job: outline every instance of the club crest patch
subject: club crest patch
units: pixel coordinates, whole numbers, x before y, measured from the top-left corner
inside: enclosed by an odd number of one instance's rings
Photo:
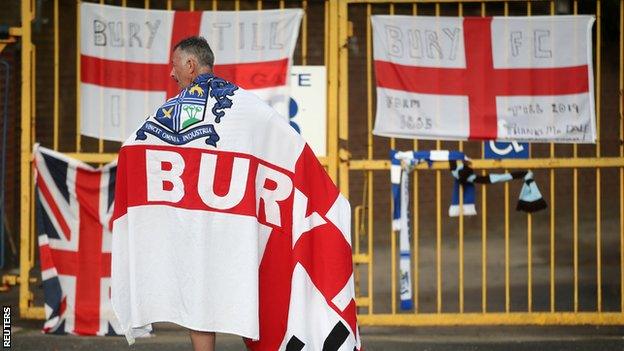
[[[216,147],[220,138],[215,129],[214,124],[205,123],[208,98],[213,98],[215,102],[210,111],[214,118],[214,123],[220,123],[221,119],[225,114],[224,110],[232,107],[233,103],[230,98],[238,88],[233,84],[210,74],[203,74],[198,77],[176,97],[169,100],[157,110],[153,120],[147,120],[137,132],[135,140],[147,140],[147,132],[170,144],[182,145],[199,138],[206,138],[205,143]]]

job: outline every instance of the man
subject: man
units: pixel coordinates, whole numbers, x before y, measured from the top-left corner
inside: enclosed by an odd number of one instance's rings
[[[202,37],[189,37],[176,44],[172,56],[172,69],[170,73],[172,79],[176,81],[181,90],[189,86],[200,74],[212,74],[212,70],[214,63],[214,55],[207,41]],[[215,332],[205,332],[189,329],[191,340],[195,351],[210,351],[214,350],[215,340]]]
[[[123,144],[118,157],[112,239],[111,298],[113,309],[129,342],[151,330],[151,323],[165,321],[188,328],[194,351],[215,350],[215,332],[241,335],[251,351],[298,349],[360,349],[356,320],[350,238],[350,208],[301,136],[274,110],[255,95],[212,74],[214,56],[206,40],[200,37],[191,37],[183,40],[173,48],[171,76],[182,89],[177,96],[168,100]]]

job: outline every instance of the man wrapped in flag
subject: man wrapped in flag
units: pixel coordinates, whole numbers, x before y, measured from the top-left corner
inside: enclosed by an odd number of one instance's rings
[[[214,331],[242,335],[249,350],[359,350],[360,342],[356,319],[350,237],[350,205],[337,189],[305,142],[275,111],[251,93],[211,74],[215,55],[202,37],[190,37],[179,42],[174,49],[172,76],[183,90],[165,103],[124,143],[119,154],[113,221],[112,274],[112,304],[123,332],[131,344],[135,337],[150,331],[152,322],[169,321],[190,329],[194,350],[214,350]]]

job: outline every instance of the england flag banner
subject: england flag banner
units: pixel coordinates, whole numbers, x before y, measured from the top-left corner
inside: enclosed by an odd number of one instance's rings
[[[80,6],[80,132],[84,135],[108,140],[123,141],[165,100],[177,94],[181,90],[170,76],[172,47],[182,39],[189,36],[200,35],[206,38],[215,55],[215,73],[251,91],[267,102],[283,116],[288,117],[289,89],[289,73],[303,13],[301,9],[288,9],[253,11],[179,11],[151,10],[95,4],[82,2]]]
[[[123,145],[119,154],[113,217],[112,272],[112,305],[128,342],[149,331],[153,322],[168,321],[195,330],[223,332],[244,336],[249,350],[330,350],[351,351],[361,349],[356,320],[349,203],[332,182],[308,145],[288,122],[251,92],[211,74],[201,74],[174,99],[165,102]],[[191,119],[182,111],[194,109],[200,118]]]
[[[112,239],[109,225],[112,213],[116,168],[115,162],[96,169],[88,165],[51,150],[35,145],[34,152],[36,219],[46,320],[43,329],[44,333],[88,335],[120,335],[121,330],[112,310],[110,299],[111,268],[111,245]]]
[[[487,140],[566,143],[596,143],[593,69],[592,64],[592,35],[594,16],[479,17],[437,17],[372,15],[375,72],[377,89],[377,110],[373,134],[382,136],[414,139],[447,140]]]

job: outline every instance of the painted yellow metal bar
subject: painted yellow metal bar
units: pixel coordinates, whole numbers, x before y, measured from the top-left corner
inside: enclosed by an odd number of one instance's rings
[[[591,157],[586,158],[558,158],[554,159],[548,158],[520,159],[505,159],[501,160],[485,159],[476,159],[471,161],[471,165],[473,169],[498,169],[521,168],[546,169],[555,168],[559,169],[572,168],[615,168],[624,167],[624,159],[617,157],[603,157],[599,158]],[[349,165],[351,170],[390,170],[390,160],[350,160]],[[440,163],[435,163],[430,167],[425,164],[421,164],[415,167],[419,170],[438,170],[449,169],[448,164]]]
[[[624,314],[617,312],[594,313],[590,312],[573,313],[569,312],[559,312],[555,313],[545,312],[535,312],[531,313],[521,312],[513,312],[509,313],[446,313],[442,314],[432,313],[413,315],[415,314],[392,314],[358,315],[358,323],[362,326],[438,326],[487,325],[620,325],[624,323]]]
[[[459,271],[458,276],[458,284],[459,292],[458,290],[459,304],[459,312],[463,314],[464,308],[464,234],[463,193],[463,187],[460,187],[459,193],[459,201],[460,199],[459,207],[460,209],[458,221],[458,257],[458,266]],[[463,4],[458,2],[458,17],[463,17]],[[459,141],[458,144],[459,151],[463,151],[463,141]]]
[[[555,208],[556,204],[555,189],[555,172],[553,168],[550,171],[550,241],[550,308],[551,312],[555,312],[555,290],[555,267],[556,269],[555,260],[555,247],[556,243],[555,238],[555,231],[556,227],[555,222]],[[555,150],[553,144],[551,144],[551,157],[555,158],[554,157]]]
[[[555,262],[555,247],[556,243],[555,238],[555,232],[556,228],[555,221],[556,217],[555,216],[556,198],[555,193],[555,173],[554,169],[550,169],[550,211],[550,284],[550,311],[555,313],[555,304],[556,299],[555,290],[556,286],[555,281],[555,271],[556,267]],[[555,158],[555,144],[550,142],[550,158]],[[556,15],[555,6],[555,2],[551,0],[550,5],[550,15]]]
[[[23,317],[29,314],[28,310],[32,301],[32,294],[29,289],[29,275],[31,263],[29,259],[29,250],[31,243],[30,221],[31,187],[32,176],[30,163],[32,140],[31,120],[32,116],[31,105],[32,96],[30,96],[32,82],[31,71],[32,50],[31,23],[33,9],[31,1],[21,1],[21,81],[21,114],[20,125],[21,129],[20,144],[20,169],[21,173],[20,182],[20,272],[19,277],[20,281],[19,302],[20,315]]]
[[[504,246],[505,260],[504,264],[505,276],[505,311],[510,313],[510,263],[509,240],[509,183],[505,183],[504,186]]]
[[[574,312],[578,312],[578,169],[574,167],[573,174],[573,287],[573,304]],[[573,14],[578,15],[578,0],[574,0],[573,5]],[[578,155],[578,148],[577,144],[573,144],[573,156],[576,161]]]
[[[108,163],[113,161],[117,159],[117,153],[65,153],[66,156],[88,163]]]
[[[358,205],[354,207],[354,237],[352,245],[353,249],[352,255],[354,267],[353,271],[354,279],[354,291],[356,297],[361,295],[360,288],[360,270],[357,263],[354,258],[364,256],[360,254],[360,241],[362,233],[363,227],[361,222],[363,218],[364,205]]]
[[[216,0],[212,0],[212,11],[217,11],[218,7],[218,1]]]
[[[620,119],[619,132],[620,140],[624,140],[624,58],[624,0],[620,0],[620,21],[619,25],[620,29],[619,44],[619,113]],[[620,234],[620,296],[621,300],[620,309],[624,313],[624,169],[620,168],[619,172],[620,180]],[[620,143],[619,151],[620,157],[624,157],[624,146]]]
[[[80,24],[80,8],[81,0],[76,0],[76,152],[81,152],[81,136],[80,132],[81,126],[81,109],[80,74],[80,65],[81,67],[80,58],[80,35],[81,31]]]
[[[596,27],[597,31],[596,38],[597,45],[596,46],[596,124],[597,130],[596,153],[596,157],[600,158],[601,154],[601,138],[600,134],[601,130],[601,105],[601,30],[601,0],[596,0]],[[601,185],[601,171],[598,167],[596,170],[596,259],[597,271],[596,276],[597,298],[597,311],[602,312],[602,287],[601,242]]]
[[[439,170],[436,173],[436,283],[437,287],[436,292],[436,309],[437,313],[442,313],[442,228],[441,191],[441,174]],[[435,16],[440,17],[440,3],[435,3]],[[436,150],[441,149],[441,141],[436,139]]]
[[[262,2],[262,0],[257,0],[257,10],[261,10],[263,5]]]
[[[59,129],[59,116],[60,110],[59,89],[60,91],[59,84],[60,77],[59,70],[59,8],[58,0],[54,0],[53,8],[54,38],[54,52],[53,56],[54,72],[54,84],[53,88],[54,92],[53,100],[53,149],[58,150],[59,137],[58,133]]]
[[[392,314],[396,314],[396,288],[397,282],[396,267],[397,263],[396,252],[396,237],[397,233],[391,229],[390,233],[391,237],[391,253],[390,257],[391,273],[391,310]],[[396,149],[396,143],[395,138],[390,138],[390,149]],[[390,3],[389,8],[389,14],[394,16],[394,3]],[[393,211],[393,206],[391,206],[391,211]]]
[[[308,38],[308,0],[303,0],[302,4],[303,15],[301,27],[302,26],[301,52],[302,58],[302,65],[307,65]],[[283,2],[279,2],[282,9],[283,7]]]
[[[349,25],[348,18],[347,4],[342,1],[338,1],[338,19],[340,22],[338,29],[339,77],[339,94],[338,111],[337,138],[341,143],[337,150],[339,183],[344,196],[348,198],[349,192],[349,171],[348,162],[350,158],[349,151],[345,148],[348,144],[349,134],[349,108],[348,59],[348,54],[349,50],[348,45],[349,36],[348,29]]]
[[[30,126],[31,140],[36,140],[36,95],[36,69],[35,71],[36,63],[37,49],[36,45],[32,44],[31,52],[30,69],[31,73],[30,96],[31,113]],[[30,197],[31,201],[30,206],[30,233],[35,233],[34,202],[34,187],[31,187],[31,192]],[[35,258],[35,252],[36,240],[30,240],[29,255],[30,269],[34,268]],[[34,6],[32,11],[35,11]],[[30,274],[29,279],[30,281]]]
[[[574,286],[573,293],[573,298],[574,312],[578,312],[578,244],[578,170],[576,167],[573,172],[573,282]]]
[[[394,137],[390,138],[390,147],[391,149],[395,149],[396,147],[396,141]],[[389,15],[394,15],[395,10],[394,3],[390,3],[389,8]]]
[[[532,312],[532,217],[531,213],[527,213],[527,308],[528,312]],[[532,9],[531,2],[527,2],[527,16],[532,16]],[[532,148],[530,143],[528,147],[529,158],[531,158],[531,154]]]
[[[371,299],[368,297],[356,297],[355,300],[357,306],[360,307],[369,307],[371,302]]]
[[[458,277],[459,281],[458,283],[459,289],[458,293],[459,297],[459,312],[462,313],[464,312],[464,234],[463,195],[463,187],[460,187],[460,191],[459,198],[460,201],[459,206],[460,209],[458,221],[458,243],[459,241],[458,253],[459,257],[458,258],[459,272]],[[463,17],[463,4],[458,2],[458,17]],[[458,144],[459,151],[463,151],[463,141],[459,141]]]
[[[481,205],[482,220],[481,221],[482,230],[481,233],[482,238],[481,247],[482,253],[481,251],[482,275],[482,295],[481,293],[482,301],[482,313],[487,313],[487,245],[487,187],[481,187],[482,196]],[[485,171],[482,171],[482,175],[485,175]]]
[[[329,62],[329,9],[329,5],[328,1],[324,1],[323,6],[324,4],[324,59],[323,63],[326,67],[327,66]]]
[[[145,9],[149,9],[150,7],[150,0],[144,0],[144,7]]]
[[[442,313],[442,265],[441,263],[442,257],[441,253],[442,249],[442,239],[441,235],[442,231],[441,210],[441,177],[439,169],[436,173],[436,243],[436,307],[437,313]],[[439,141],[436,142],[438,150],[439,148]]]
[[[235,2],[234,1],[235,7],[235,11],[239,11],[240,9],[240,0],[234,0]]]
[[[189,0],[189,10],[191,11],[195,11],[195,0]]]
[[[359,264],[364,263],[370,263],[370,258],[369,256],[365,254],[360,253],[358,254],[354,254],[352,258],[353,258],[353,263]]]
[[[482,215],[481,220],[481,258],[482,270],[481,274],[482,278],[482,291],[481,296],[482,314],[487,312],[487,234],[487,187],[481,187],[481,211]],[[481,16],[484,17],[486,13],[485,3],[481,3]],[[504,1],[504,15],[508,16],[508,2]],[[483,142],[481,148],[481,158],[485,159],[485,147]],[[482,175],[486,175],[486,171],[482,169]]]
[[[341,97],[339,89],[339,38],[338,27],[340,23],[338,15],[338,0],[328,0],[328,7],[326,19],[328,19],[327,30],[328,35],[325,41],[328,43],[326,51],[327,55],[328,102],[327,113],[328,111],[328,133],[327,137],[328,143],[328,153],[330,160],[328,166],[328,173],[334,182],[338,182],[338,161],[337,157],[338,153],[338,129],[339,109],[338,102]]]
[[[413,222],[413,279],[413,291],[414,313],[418,313],[419,309],[419,232],[419,179],[418,172],[414,170],[413,175],[414,192],[413,193],[413,214],[412,218]],[[417,16],[418,12],[417,4],[415,2],[412,6],[412,16]],[[418,151],[418,140],[413,140],[413,149]]]
[[[366,31],[367,69],[366,74],[367,78],[367,159],[373,159],[373,137],[372,133],[373,125],[373,110],[372,63],[372,31],[370,19],[371,17],[371,6],[367,4],[366,11]],[[367,201],[367,215],[368,253],[372,262],[373,246],[373,218],[374,214],[373,209],[373,171],[366,171]],[[370,303],[368,311],[369,315],[373,313],[373,266],[369,263],[368,270],[368,295],[370,299]]]
[[[343,0],[350,4],[364,4],[368,3],[373,4],[383,4],[387,3],[402,4],[408,3],[411,4],[416,2],[421,3],[436,3],[440,4],[455,3],[482,3],[499,3],[504,0]],[[508,0],[514,2],[523,2],[528,1],[526,0]],[[545,0],[527,0],[529,1],[543,1]]]

